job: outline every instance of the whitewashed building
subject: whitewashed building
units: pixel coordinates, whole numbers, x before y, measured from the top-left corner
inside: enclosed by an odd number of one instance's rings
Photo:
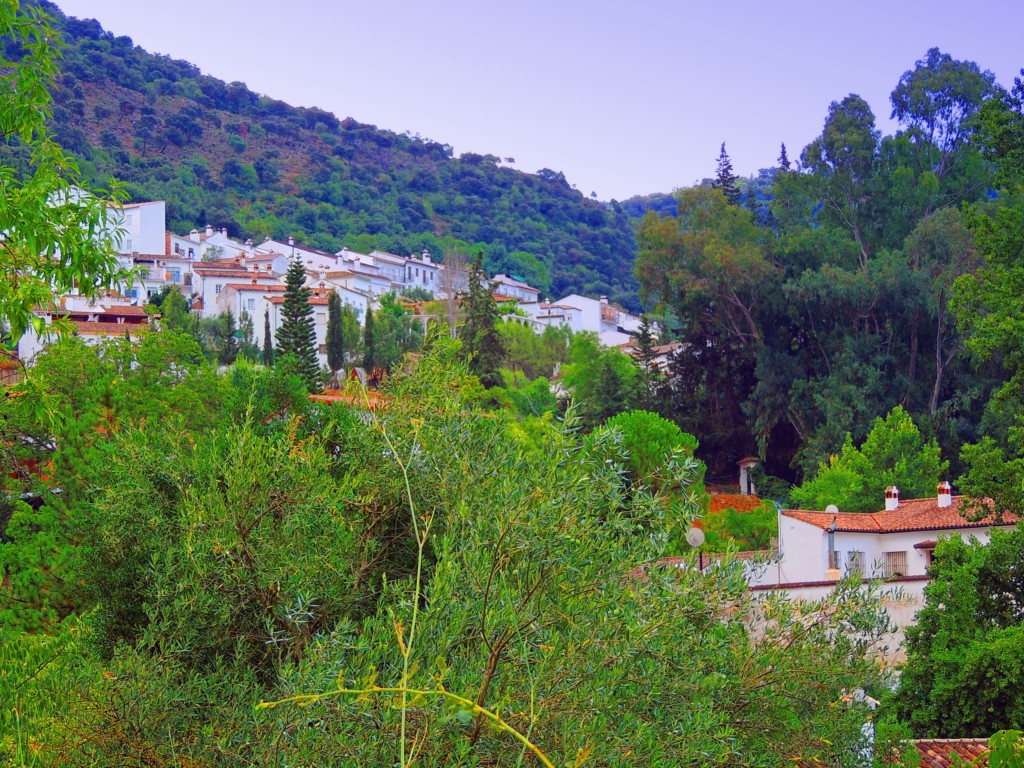
[[[948,483],[942,483],[935,497],[924,499],[900,500],[898,489],[890,488],[886,495],[886,508],[876,513],[854,513],[790,510],[779,512],[778,561],[765,569],[754,578],[754,584],[795,585],[834,581],[843,576],[852,574],[867,578],[925,577],[938,539],[949,536],[973,537],[984,543],[988,541],[993,522],[988,519],[977,522],[968,521],[961,513],[966,501],[963,497],[953,497]],[[1006,515],[1004,528],[1011,528],[1017,521],[1016,516]]]
[[[602,345],[608,347],[620,347],[627,344],[639,328],[640,318],[622,309],[610,304],[606,296],[594,299],[575,294],[571,294],[548,306],[555,306],[564,312],[564,308],[572,308],[578,310],[578,314],[565,315],[570,328],[575,332],[586,331],[596,333]]]
[[[441,266],[432,261],[429,251],[424,250],[420,257],[411,256],[406,261],[405,288],[421,288],[435,295],[441,290],[440,274]]]
[[[502,274],[497,274],[490,280],[494,293],[514,299],[521,304],[529,304],[538,303],[540,294],[538,289],[519,279]]]

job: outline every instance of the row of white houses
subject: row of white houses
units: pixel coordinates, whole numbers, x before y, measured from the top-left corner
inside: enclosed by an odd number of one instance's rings
[[[230,239],[226,230],[209,227],[182,235],[166,231],[166,204],[162,201],[129,204],[112,210],[110,222],[122,266],[133,271],[134,279],[100,301],[89,303],[73,293],[55,298],[55,306],[37,310],[47,323],[64,316],[87,341],[121,333],[116,324],[144,324],[147,318],[140,308],[169,285],[188,298],[192,311],[200,317],[212,317],[227,311],[239,323],[247,314],[253,325],[256,343],[262,346],[266,318],[270,319],[271,333],[277,332],[285,287],[283,280],[291,260],[298,260],[305,268],[307,284],[313,291],[312,303],[322,363],[326,361],[325,342],[328,292],[337,292],[342,303],[351,307],[363,325],[367,309],[375,307],[380,296],[417,288],[438,299],[467,290],[469,274],[464,270],[446,272],[445,265],[434,262],[428,252],[408,257],[377,250],[365,255],[345,248],[333,254],[295,241],[267,239],[258,244]],[[541,301],[540,290],[515,277],[499,274],[489,281],[497,297],[515,304],[519,311],[512,316],[539,334],[550,325],[597,333],[604,346],[626,346],[639,327],[640,318],[610,304],[604,296],[597,299],[572,294],[554,302]],[[19,357],[29,363],[49,338],[30,332],[19,343]],[[114,315],[123,307],[124,315]]]

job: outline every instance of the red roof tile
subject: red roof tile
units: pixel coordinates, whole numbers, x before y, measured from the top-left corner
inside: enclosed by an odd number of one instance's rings
[[[235,267],[230,265],[206,266],[197,265],[193,265],[193,271],[199,275],[237,277],[248,274],[253,274],[248,270],[241,266]]]
[[[142,307],[126,305],[127,306],[111,306],[103,305],[102,309],[98,308],[98,314],[105,315],[126,316],[146,316],[148,313]]]
[[[283,292],[287,290],[286,286],[281,284],[237,283],[226,283],[223,288],[231,288],[240,291],[250,291],[266,293],[271,292]]]
[[[921,768],[950,768],[953,764],[953,755],[957,756],[966,763],[983,756],[988,752],[988,739],[926,739],[924,740],[914,740],[913,743],[919,755]],[[989,764],[986,756],[976,764],[983,767]]]
[[[329,300],[325,297],[311,297],[308,302],[314,306],[326,306]],[[277,305],[285,303],[285,297],[281,296],[275,296],[269,299],[270,303]]]
[[[141,332],[150,331],[150,326],[144,323],[136,324],[104,322],[72,321],[72,324],[79,335],[102,336],[123,335],[126,331],[130,334],[137,335]]]
[[[881,533],[957,529],[989,526],[993,522],[991,518],[971,522],[959,514],[963,497],[953,497],[951,506],[942,508],[938,507],[936,498],[901,500],[897,508],[873,513],[842,513],[832,514],[827,512],[802,510],[784,510],[783,515],[827,530],[834,519],[839,532]],[[1003,518],[1004,524],[1015,524],[1019,519],[1011,513],[1004,513]]]

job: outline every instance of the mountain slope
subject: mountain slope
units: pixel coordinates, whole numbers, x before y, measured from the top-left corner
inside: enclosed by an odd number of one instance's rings
[[[531,175],[503,165],[497,156],[470,154],[453,157],[451,146],[406,134],[397,134],[314,108],[298,108],[205,75],[189,63],[151,54],[103,30],[97,21],[67,17],[52,3],[40,2],[66,38],[67,48],[55,97],[53,124],[57,139],[80,159],[89,179],[103,184],[113,177],[125,182],[133,200],[166,199],[170,227],[180,232],[206,224],[227,228],[234,237],[294,236],[314,246],[337,251],[343,244],[357,250],[379,248],[406,254],[427,248],[437,257],[451,246],[484,251],[488,269],[521,275],[554,296],[570,292],[607,295],[630,308],[638,309],[637,286],[632,274],[637,245],[631,223],[618,207],[585,198],[559,173],[546,169]],[[7,161],[18,151],[6,149]]]

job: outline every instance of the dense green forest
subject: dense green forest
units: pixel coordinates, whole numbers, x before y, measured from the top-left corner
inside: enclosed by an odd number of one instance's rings
[[[932,49],[900,78],[891,96],[892,113],[901,126],[894,136],[881,135],[869,105],[854,93],[831,103],[819,137],[791,160],[783,145],[777,167],[745,182],[733,176],[724,147],[714,182],[678,192],[675,213],[648,212],[641,225],[637,273],[646,302],[663,310],[683,347],[672,362],[672,378],[661,388],[661,412],[700,437],[716,469],[747,453],[761,453],[771,472],[792,479],[810,476],[850,438],[860,443],[878,418],[901,405],[928,439],[936,438],[956,477],[965,467],[960,448],[986,437],[1011,450],[1018,386],[1004,386],[1016,374],[1018,349],[1005,334],[993,338],[992,324],[1021,308],[1019,297],[987,287],[994,272],[1004,272],[1019,258],[1021,85],[1007,92],[983,68]]]
[[[484,252],[487,271],[522,274],[548,293],[605,294],[633,309],[639,308],[633,270],[637,243],[627,217],[613,206],[585,197],[559,172],[544,168],[533,174],[512,169],[496,155],[454,154],[450,145],[412,135],[398,134],[315,108],[298,108],[253,92],[241,83],[223,83],[186,62],[148,53],[127,39],[104,31],[98,22],[68,17],[46,0],[41,3],[67,43],[54,96],[53,129],[60,144],[78,158],[87,180],[105,185],[114,177],[124,182],[132,200],[166,199],[170,228],[181,233],[208,223],[241,238],[294,237],[332,252],[346,245],[355,250],[384,249],[405,255],[428,249],[440,259],[448,247]]]

